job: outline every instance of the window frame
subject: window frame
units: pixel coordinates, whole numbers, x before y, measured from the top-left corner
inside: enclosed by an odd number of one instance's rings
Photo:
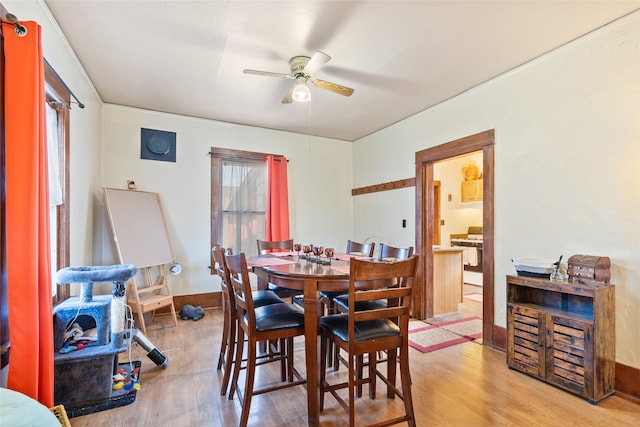
[[[50,66],[45,61],[45,86],[46,102],[55,108],[58,117],[58,141],[62,143],[58,147],[59,171],[62,177],[61,183],[63,198],[63,204],[56,206],[57,224],[56,237],[57,259],[52,261],[58,270],[69,266],[70,240],[70,176],[69,172],[70,134],[70,113],[71,93],[64,83]],[[59,285],[53,300],[54,306],[70,297],[70,284]]]
[[[210,247],[212,248],[219,243],[219,234],[218,225],[220,220],[221,186],[222,166],[224,161],[233,161],[266,162],[267,156],[271,155],[275,158],[280,158],[284,157],[283,155],[254,152],[239,150],[211,147],[209,154],[211,158],[211,198],[210,221]],[[215,261],[210,251],[210,274],[217,274],[215,268]]]

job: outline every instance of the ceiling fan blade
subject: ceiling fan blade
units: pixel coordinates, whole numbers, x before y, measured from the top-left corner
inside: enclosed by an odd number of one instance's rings
[[[291,86],[288,91],[284,97],[281,102],[284,104],[288,104],[293,102],[293,100],[292,96],[295,86],[296,85],[291,85]]]
[[[348,97],[354,93],[354,89],[345,86],[330,82],[322,80],[315,80],[311,82],[317,87],[337,93]]]
[[[304,72],[309,75],[313,75],[317,70],[328,62],[331,58],[330,56],[320,51],[316,51],[304,67]]]
[[[247,74],[251,74],[267,76],[277,77],[289,79],[293,79],[293,76],[292,76],[288,74],[272,72],[255,70],[248,69],[244,69],[243,72]]]

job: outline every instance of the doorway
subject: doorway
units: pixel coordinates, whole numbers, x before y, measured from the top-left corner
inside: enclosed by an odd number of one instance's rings
[[[482,216],[483,238],[482,277],[483,293],[482,311],[483,315],[483,343],[490,346],[494,345],[494,276],[493,272],[494,232],[493,224],[494,186],[494,130],[490,130],[439,145],[416,153],[416,252],[424,255],[418,268],[415,301],[415,313],[417,318],[424,319],[434,316],[434,257],[433,247],[435,243],[434,228],[435,223],[434,174],[434,163],[440,161],[478,151],[482,151],[483,197],[483,212]]]

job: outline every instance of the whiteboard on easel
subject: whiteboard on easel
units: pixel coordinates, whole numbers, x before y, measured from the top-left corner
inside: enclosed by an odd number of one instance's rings
[[[150,192],[104,188],[104,199],[119,259],[122,264],[132,264],[139,268],[162,265],[173,262],[174,259],[158,194]]]

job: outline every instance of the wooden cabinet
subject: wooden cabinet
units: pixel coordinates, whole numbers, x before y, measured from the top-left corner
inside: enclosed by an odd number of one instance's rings
[[[463,267],[462,250],[458,248],[441,248],[439,249],[434,249],[434,315],[444,314],[458,311],[458,304],[462,302],[463,294],[462,290],[463,284]]]
[[[483,179],[475,179],[477,180],[463,181],[461,184],[461,202],[474,202],[483,200]]]
[[[614,286],[610,284],[589,284],[560,282],[517,276],[507,276],[507,363],[510,368],[526,373],[585,398],[594,404],[614,393],[615,375],[615,309]]]

